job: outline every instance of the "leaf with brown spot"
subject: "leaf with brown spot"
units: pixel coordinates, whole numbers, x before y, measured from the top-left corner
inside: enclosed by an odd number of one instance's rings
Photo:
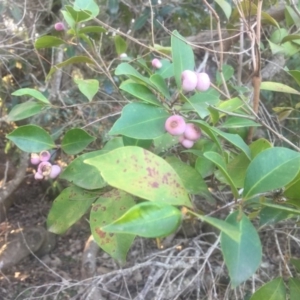
[[[192,207],[188,194],[181,179],[173,168],[165,160],[149,151],[139,147],[133,146],[128,146],[113,150],[108,153],[84,160],[84,163],[92,165],[97,169],[106,182],[110,185],[144,199],[152,201],[157,201],[172,205],[180,205]]]
[[[135,201],[134,201],[132,196],[120,190],[114,189],[99,197],[94,204],[90,214],[90,225],[92,234],[97,244],[106,252],[115,259],[121,263],[125,262],[127,253],[136,235],[119,233],[117,234],[109,234],[101,230],[104,225],[109,224],[113,222],[124,214],[130,208],[135,205]]]

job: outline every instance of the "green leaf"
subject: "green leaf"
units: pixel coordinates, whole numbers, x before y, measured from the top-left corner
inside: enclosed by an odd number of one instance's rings
[[[169,115],[164,109],[157,107],[141,103],[130,103],[124,107],[122,113],[121,117],[117,120],[109,132],[110,135],[115,135],[119,134],[123,135],[137,139],[153,139],[158,137],[164,134],[165,132],[164,124]]]
[[[142,82],[143,83],[150,86],[150,87],[153,86],[153,85],[148,78],[142,75],[133,67],[130,64],[126,63],[123,63],[119,64],[115,71],[115,75],[119,76],[122,75],[126,75],[133,79],[138,83]]]
[[[155,74],[150,77],[150,81],[152,82],[156,89],[156,90],[160,92],[162,96],[169,100],[171,97],[168,86],[166,84],[165,80],[159,74]]]
[[[222,67],[222,71],[225,81],[227,81],[233,76],[234,72],[234,68],[230,65],[228,65],[224,64]],[[219,71],[217,71],[216,75],[216,79],[217,85],[221,85],[223,81],[222,82],[221,76]],[[220,1],[224,2],[226,1],[222,0]]]
[[[36,102],[37,101],[29,101],[31,100],[28,101],[14,106],[13,108],[8,115],[8,121],[16,121],[28,118],[28,117],[33,116],[39,113],[46,107],[47,107],[45,104]]]
[[[261,126],[261,124],[260,124],[248,119],[239,117],[229,117],[221,124],[220,128],[235,128],[250,127]]]
[[[27,95],[31,96],[40,101],[46,104],[50,104],[49,100],[40,92],[34,89],[30,88],[24,88],[17,90],[11,94],[14,96],[22,96]]]
[[[227,180],[230,186],[235,199],[237,199],[239,198],[239,194],[237,189],[232,179],[228,173],[226,167],[226,165],[221,155],[215,152],[213,152],[207,151],[209,152],[205,152],[204,155],[207,159],[211,160],[214,164],[216,164],[220,171]]]
[[[109,233],[102,231],[102,227],[106,225],[111,223],[120,217],[135,204],[134,200],[132,196],[122,191],[114,189],[100,196],[98,200],[93,204],[90,215],[90,225],[92,234],[97,244],[106,252],[112,257],[121,263],[125,263],[127,253],[134,240],[135,236],[136,235],[120,233],[122,234],[115,234]]]
[[[143,84],[136,83],[131,81],[132,80],[127,80],[123,82],[122,83],[119,88],[124,91],[141,100],[147,103],[152,104],[158,106],[162,106],[160,102],[150,89],[148,88]]]
[[[106,150],[98,150],[84,154],[74,159],[60,175],[60,179],[65,179],[82,188],[90,190],[95,189],[101,189],[107,185],[98,170],[95,166],[84,163],[86,159],[97,157],[106,153]]]
[[[254,293],[250,299],[251,300],[286,300],[286,290],[283,279],[281,278],[277,278],[265,284]]]
[[[121,233],[127,233],[149,238],[164,237],[169,235],[177,230],[181,223],[182,218],[181,211],[174,206],[159,202],[147,202],[149,201],[137,204],[127,211],[124,215],[114,222],[101,228],[104,232]]]
[[[260,88],[262,90],[267,90],[277,92],[287,93],[291,94],[295,94],[300,95],[300,92],[284,84],[276,82],[262,82]]]
[[[141,147],[143,148],[148,149],[150,148],[152,144],[152,140],[140,140],[131,138],[124,136],[123,137],[123,145],[126,146],[135,146]]]
[[[76,27],[76,23],[71,13],[67,11],[63,10],[61,10],[62,15],[63,15],[66,22],[69,26],[69,27],[73,29],[69,30],[71,31],[71,34],[75,34]]]
[[[242,212],[236,211],[226,218],[226,221],[240,231],[241,235],[239,242],[234,241],[222,232],[221,235],[221,247],[224,259],[229,272],[232,287],[234,288],[245,281],[255,273],[261,262],[262,254],[262,249],[260,240],[257,232],[255,228],[246,216]],[[260,298],[261,300],[266,298]]]
[[[241,233],[239,229],[225,221],[211,217],[207,216],[203,216],[198,214],[195,214],[198,218],[204,222],[205,222],[218,229],[225,235],[230,239],[238,243],[239,242],[240,242],[241,237]]]
[[[261,152],[267,149],[272,148],[272,144],[267,140],[262,138],[251,143],[250,147],[251,153],[251,157],[252,159],[258,155]]]
[[[86,148],[88,144],[89,144],[97,138],[93,137],[83,130],[78,128],[76,128],[68,131],[63,138],[62,143],[62,148],[64,152],[70,155],[78,154],[80,152]]]
[[[126,53],[127,49],[127,44],[126,42],[121,36],[117,35],[115,36],[114,37],[114,42],[117,54],[120,55],[124,53]]]
[[[300,210],[286,205],[290,203],[282,204],[282,205],[266,202],[262,202],[260,203],[263,207],[264,206],[275,209],[291,214],[295,214],[298,215],[300,214]]]
[[[78,11],[89,11],[91,16],[92,17],[96,17],[99,13],[100,12],[99,5],[93,0],[75,0],[74,5],[74,9]]]
[[[291,213],[277,208],[269,207],[265,207],[260,211],[259,216],[259,225],[260,227],[268,225],[272,225],[288,218],[291,214]]]
[[[74,79],[74,81],[78,86],[79,89],[81,93],[87,97],[90,102],[94,99],[92,98],[97,94],[99,87],[99,81],[95,79]]]
[[[291,200],[296,200],[298,203],[300,200],[300,171],[293,180],[293,181],[288,184],[285,188],[284,192],[284,196]]]
[[[291,70],[287,72],[294,78],[294,80],[298,83],[296,84],[300,85],[300,71],[298,70]]]
[[[289,149],[281,147],[275,147],[266,150],[257,155],[250,164],[247,170],[243,195],[244,201],[249,199],[257,194],[280,188],[291,182],[295,177],[299,170],[300,157],[299,153]]]
[[[300,273],[300,259],[290,258],[290,263],[295,267],[297,272]]]
[[[176,84],[179,90],[181,87],[181,75],[183,71],[188,70],[194,71],[195,65],[194,54],[192,49],[190,45],[188,45],[184,38],[175,30],[172,33],[171,39],[172,55]]]
[[[45,35],[47,36],[43,36],[37,39],[34,45],[36,49],[47,48],[56,47],[60,45],[65,44],[65,41],[57,37],[53,36]]]
[[[208,90],[200,93],[196,93],[192,96],[189,98],[184,97],[188,103],[184,104],[182,108],[184,110],[195,110],[196,112],[200,117],[202,119],[206,117],[210,114],[209,109],[208,110],[209,105],[214,105],[218,104],[220,100],[219,99],[220,95],[216,90],[210,89]]]
[[[78,63],[83,63],[94,64],[94,61],[88,57],[84,56],[76,56],[74,57],[69,58],[71,59],[66,60],[63,62],[56,65],[51,68],[46,78],[46,80],[49,80],[52,74],[56,72],[57,70],[57,69],[70,65]]]
[[[174,68],[173,63],[166,59],[160,59],[161,63],[162,63],[162,67],[160,69],[156,70],[156,74],[160,75],[162,78],[166,79],[174,76]]]
[[[190,200],[182,182],[180,178],[171,166],[165,160],[142,148],[133,146],[126,146],[128,147],[118,148],[106,154],[94,157],[93,159],[86,159],[84,162],[97,168],[106,182],[112,186],[121,189],[138,197],[152,201],[158,201],[172,205],[183,205],[191,207]]]
[[[188,193],[192,194],[196,194],[207,193],[208,191],[207,185],[199,173],[192,167],[188,165],[175,156],[171,156],[166,158],[166,160],[172,167],[177,173],[181,179]]]
[[[88,192],[80,188],[75,186],[71,186],[63,190],[60,194],[54,201],[51,208],[47,218],[47,227],[49,231],[58,234],[62,234],[66,232],[69,227],[70,227],[82,217],[90,207],[93,202],[98,198],[98,195],[95,193]]]
[[[35,125],[26,125],[19,127],[9,134],[6,137],[17,145],[18,148],[25,152],[39,152],[50,149],[56,147],[50,135],[42,128]]]
[[[232,10],[231,6],[227,1],[223,0],[215,0],[215,1],[220,7],[223,11],[227,19],[229,20],[229,19],[231,15]]]
[[[106,31],[106,29],[100,26],[87,26],[83,27],[79,29],[78,30],[78,34],[95,33],[105,33]]]
[[[296,278],[289,278],[289,284],[290,296],[290,300],[297,300],[299,299],[300,291],[300,279]]]

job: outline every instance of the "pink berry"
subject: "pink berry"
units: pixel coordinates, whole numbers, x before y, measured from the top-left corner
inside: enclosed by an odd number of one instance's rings
[[[31,164],[36,165],[40,163],[40,159],[39,154],[35,153],[31,153],[31,160],[30,158]]]
[[[185,130],[186,126],[185,120],[181,116],[177,115],[173,115],[167,119],[165,123],[165,127],[166,131],[170,133],[171,135],[175,135],[175,136],[183,134]]]
[[[41,162],[38,167],[37,172],[38,173],[39,173],[44,176],[48,176],[51,172],[52,167],[51,163],[50,163],[46,161],[42,162]]]
[[[187,92],[192,91],[196,88],[197,82],[198,81],[197,76],[195,72],[188,70],[186,70],[182,72],[181,77],[182,89]]]
[[[207,73],[201,72],[203,73],[197,73],[197,82],[196,89],[199,91],[205,91],[209,89],[210,85],[210,79]]]
[[[155,57],[152,61],[152,66],[157,69],[160,69],[162,66],[162,64],[160,60],[156,58]]]
[[[44,151],[46,150],[42,151],[41,150],[39,157],[41,162],[49,161],[51,157],[51,155],[49,151]]]
[[[49,175],[49,177],[53,179],[57,177],[60,173],[61,171],[61,167],[57,165],[52,165],[51,171]]]
[[[63,22],[57,22],[54,26],[55,30],[58,31],[64,31],[65,30],[65,26]]]
[[[187,139],[183,139],[181,142],[182,146],[186,148],[192,148],[194,144],[194,141]]]
[[[41,180],[45,177],[43,175],[37,172],[36,172],[34,176],[35,179],[37,180]]]
[[[198,140],[199,139],[201,135],[201,131],[199,127],[192,123],[187,123],[186,126],[186,128],[184,132],[184,137],[189,140],[194,141]]]

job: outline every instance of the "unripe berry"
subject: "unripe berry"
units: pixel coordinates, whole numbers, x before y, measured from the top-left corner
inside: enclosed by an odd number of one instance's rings
[[[37,172],[44,176],[48,176],[51,172],[52,167],[51,163],[44,161],[46,162],[41,162],[38,167]]]
[[[160,60],[156,58],[155,57],[152,61],[152,66],[157,69],[160,69],[162,66],[162,64]]]
[[[201,72],[203,73],[196,73],[197,75],[197,82],[196,89],[199,91],[205,91],[209,89],[210,85],[210,79],[207,73]]]
[[[201,135],[201,131],[199,127],[192,123],[187,123],[186,126],[186,128],[184,132],[184,137],[189,140],[194,141],[198,140],[199,139]]]
[[[167,119],[165,123],[165,127],[166,131],[170,133],[171,135],[175,135],[175,136],[183,134],[185,130],[186,126],[185,120],[181,116],[177,115],[173,115]]]
[[[35,179],[37,180],[41,180],[45,177],[43,175],[37,172],[36,172],[34,176]]]
[[[187,92],[192,91],[196,88],[197,82],[198,81],[197,76],[195,72],[188,70],[184,70],[181,75],[181,79],[182,89]]]
[[[49,175],[49,177],[53,179],[57,177],[60,173],[61,171],[61,167],[57,165],[52,165],[51,171]]]
[[[119,55],[119,58],[123,59],[121,58],[127,58],[127,54],[125,53],[123,53]]]
[[[44,151],[46,150],[42,151],[41,150],[39,157],[40,161],[42,162],[49,161],[51,157],[51,155],[49,151]]]
[[[30,158],[31,164],[36,165],[40,163],[40,158],[39,154],[35,153],[31,153],[31,160]]]
[[[54,26],[55,30],[58,31],[64,31],[65,30],[65,26],[63,22],[57,22]]]

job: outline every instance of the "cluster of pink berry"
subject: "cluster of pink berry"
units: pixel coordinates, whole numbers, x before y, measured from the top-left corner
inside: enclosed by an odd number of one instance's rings
[[[44,150],[39,153],[39,154],[35,153],[31,153],[31,164],[36,165],[38,165],[37,170],[34,177],[37,180],[47,179],[50,178],[54,179],[55,178],[60,174],[61,170],[60,166],[56,165],[52,165],[49,161],[51,157],[51,155],[49,151]]]
[[[210,86],[210,79],[207,73],[203,72],[200,73],[188,70],[186,70],[182,72],[181,77],[182,89],[187,92],[194,91],[192,90],[204,91],[208,90]]]
[[[183,117],[182,117],[178,115],[173,115],[166,120],[165,124],[165,128],[167,132],[174,136],[180,136],[179,139],[180,143],[186,148],[190,148],[193,147],[194,143],[201,137],[201,131],[199,127],[192,123],[186,123]]]

